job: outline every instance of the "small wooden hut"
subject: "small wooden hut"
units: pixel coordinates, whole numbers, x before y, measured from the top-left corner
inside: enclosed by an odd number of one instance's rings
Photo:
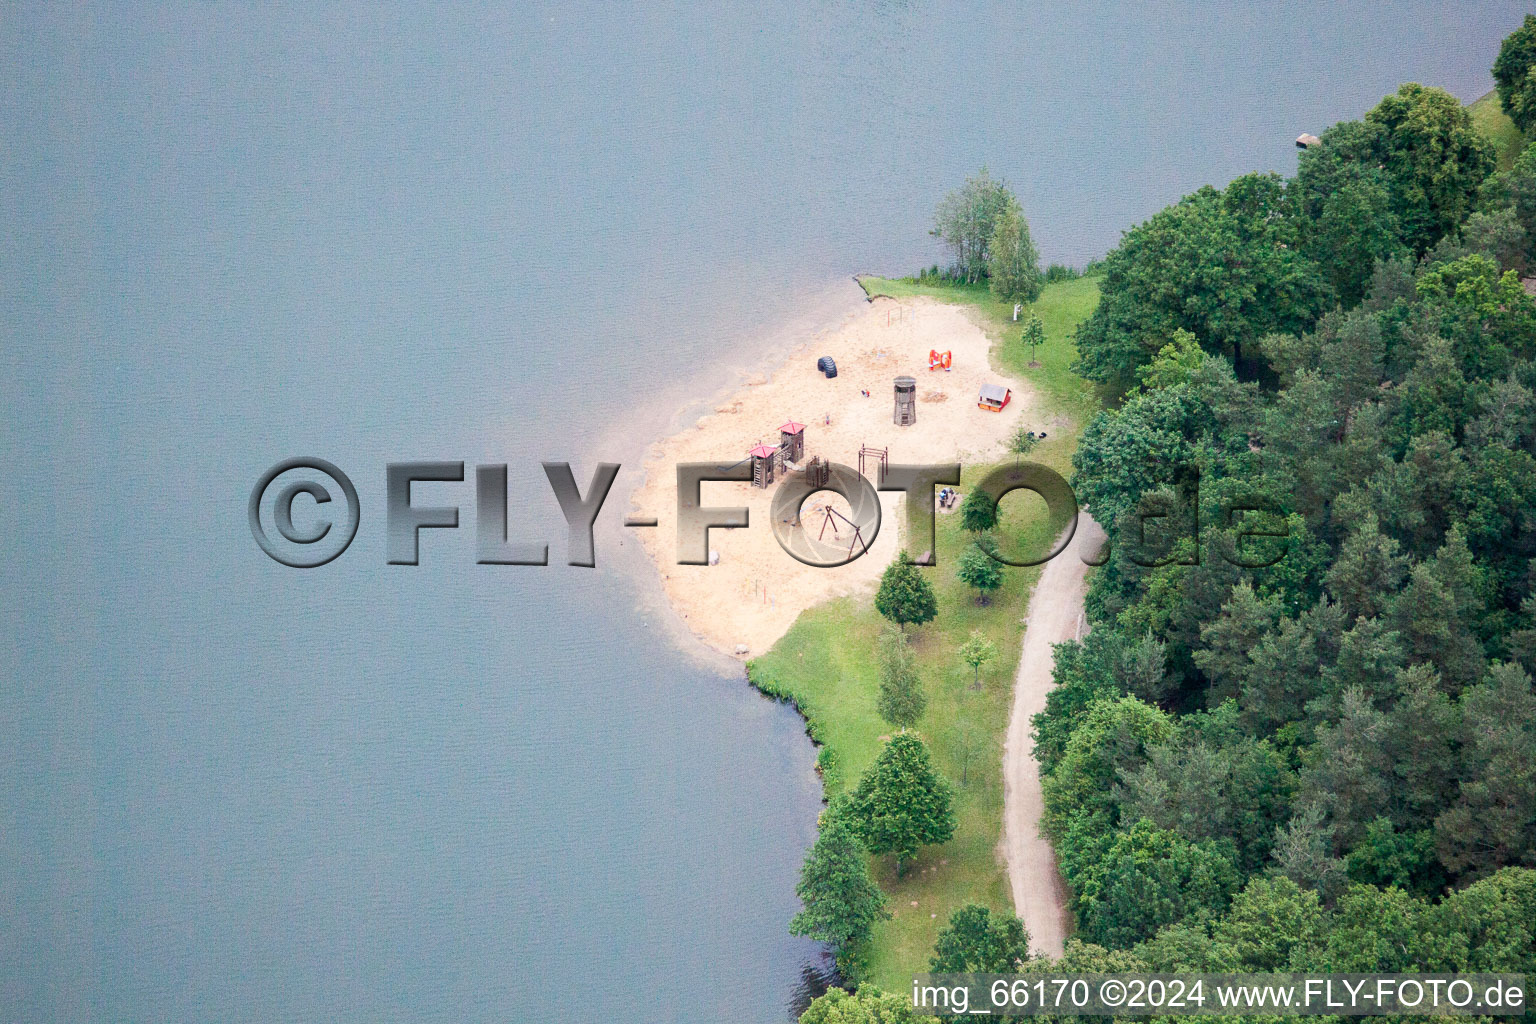
[[[978,398],[978,407],[984,411],[1001,412],[1011,400],[1011,389],[1001,385],[987,384],[980,388]]]

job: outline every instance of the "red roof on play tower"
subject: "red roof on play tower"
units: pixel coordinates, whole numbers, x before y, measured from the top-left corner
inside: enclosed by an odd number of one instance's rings
[[[764,444],[760,444],[752,448],[748,453],[749,456],[759,458],[769,458],[777,455],[777,449]]]
[[[781,433],[792,434],[801,432],[804,429],[805,425],[791,420],[780,427]]]

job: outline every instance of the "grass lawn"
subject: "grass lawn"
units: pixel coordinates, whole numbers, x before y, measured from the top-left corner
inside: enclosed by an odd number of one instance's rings
[[[916,731],[930,747],[937,767],[955,786],[958,829],[952,842],[922,851],[898,881],[892,857],[875,858],[873,871],[895,917],[877,928],[870,953],[869,978],[889,991],[905,991],[914,971],[926,970],[936,935],[956,906],[975,901],[1011,914],[1011,898],[998,850],[1002,816],[1001,754],[1028,599],[1040,569],[1007,568],[1004,586],[982,607],[953,573],[968,540],[955,513],[937,517],[938,566],[923,569],[938,594],[939,614],[934,622],[911,630],[930,706]],[[821,749],[819,759],[829,797],[854,787],[892,731],[874,712],[877,677],[873,654],[875,639],[884,623],[866,596],[836,600],[806,611],[774,648],[748,665],[753,681],[768,693],[796,701]],[[1013,375],[1031,379],[1042,399],[1034,417],[1051,435],[1029,457],[1067,475],[1079,432],[1095,406],[1091,390],[1066,369],[1075,355],[1070,334],[1097,302],[1097,281],[1084,279],[1050,285],[1032,308],[1045,323],[1047,340],[1035,354],[1042,366],[1031,370],[1010,305],[994,302],[985,287],[919,285],[909,279],[861,278],[870,295],[925,296],[966,305],[994,341],[993,362]],[[1043,500],[1027,492],[1016,492],[1004,499],[999,534],[1015,550],[1044,553],[1056,531],[1046,520]],[[972,688],[973,671],[955,653],[973,629],[980,629],[998,647],[998,659],[981,670],[981,688]],[[991,467],[965,466],[961,488],[967,488]],[[1066,417],[1067,425],[1054,425],[1055,416]]]
[[[1497,166],[1500,171],[1508,170],[1525,144],[1525,139],[1503,109],[1496,91],[1491,91],[1470,105],[1468,110],[1478,131],[1493,142],[1497,150],[1498,160]]]

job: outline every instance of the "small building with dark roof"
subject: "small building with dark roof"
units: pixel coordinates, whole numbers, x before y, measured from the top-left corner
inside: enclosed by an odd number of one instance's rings
[[[1000,412],[1011,401],[1011,389],[1001,385],[987,384],[980,388],[978,398],[978,408],[987,411]]]

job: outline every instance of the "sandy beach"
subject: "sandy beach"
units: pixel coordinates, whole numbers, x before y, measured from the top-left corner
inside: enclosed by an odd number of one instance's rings
[[[758,442],[778,446],[780,425],[791,420],[805,424],[805,453],[856,468],[860,447],[889,448],[891,463],[962,462],[1000,458],[1006,438],[1023,422],[1033,429],[1051,426],[1031,419],[1035,404],[1028,386],[992,369],[989,338],[961,307],[923,298],[899,300],[878,297],[834,327],[807,337],[774,371],[753,377],[692,424],[652,446],[646,453],[643,481],[632,494],[632,516],[657,518],[657,528],[637,530],[660,576],[664,593],[686,628],[711,648],[741,658],[763,653],[787,631],[802,610],[836,596],[871,588],[902,545],[903,495],[882,493],[882,527],[865,555],[839,568],[816,568],[800,564],[780,548],[770,527],[773,486],[763,490],[742,482],[705,482],[701,496],[707,506],[747,506],[751,525],[744,529],[711,529],[709,545],[719,556],[717,565],[676,565],[676,464],[687,462],[738,463]],[[893,378],[910,374],[918,380],[917,423],[903,427],[893,424]],[[804,528],[819,531],[827,517],[817,506],[846,507],[826,492],[810,496],[801,511]],[[1000,414],[977,408],[977,392],[984,383],[1012,388],[1012,400]],[[953,353],[950,371],[928,369],[930,350]],[[839,375],[829,380],[815,366],[821,355],[835,359]]]

